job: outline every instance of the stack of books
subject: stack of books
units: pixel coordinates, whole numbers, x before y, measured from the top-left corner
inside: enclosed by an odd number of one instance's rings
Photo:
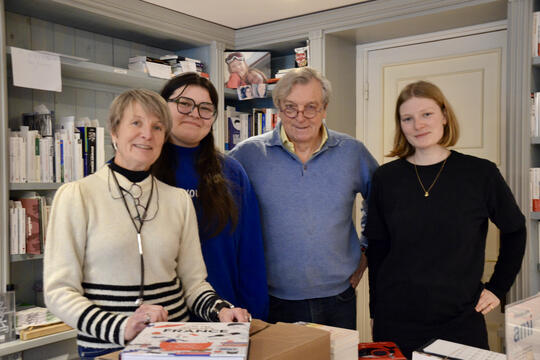
[[[306,322],[297,322],[296,324],[312,327],[330,332],[330,348],[331,360],[358,360],[358,353],[359,335],[357,331],[353,330]]]

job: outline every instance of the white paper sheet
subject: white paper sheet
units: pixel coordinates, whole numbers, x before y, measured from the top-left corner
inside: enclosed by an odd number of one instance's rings
[[[60,92],[62,91],[60,56],[49,54],[44,54],[34,51],[11,47],[13,78],[13,82],[14,86],[53,91]]]
[[[443,357],[448,357],[469,360],[506,360],[506,355],[499,353],[474,347],[438,339],[423,349],[424,352],[439,355]]]

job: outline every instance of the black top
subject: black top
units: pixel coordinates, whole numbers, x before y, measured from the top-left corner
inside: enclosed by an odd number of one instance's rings
[[[125,177],[130,181],[134,183],[137,183],[142,181],[148,177],[150,175],[150,171],[135,171],[123,168],[115,163],[114,158],[109,162],[109,167],[114,171],[119,173]]]
[[[414,165],[402,158],[381,166],[373,176],[365,234],[369,241],[368,255],[370,290],[370,311],[373,318],[428,326],[443,324],[473,309],[484,286],[481,282],[484,266],[484,255],[489,218],[501,231],[500,252],[493,275],[485,286],[501,300],[512,284],[520,268],[526,241],[525,218],[518,207],[510,190],[493,162],[452,151],[437,181],[426,198],[415,173]],[[426,190],[430,186],[443,162],[433,165],[416,167]]]

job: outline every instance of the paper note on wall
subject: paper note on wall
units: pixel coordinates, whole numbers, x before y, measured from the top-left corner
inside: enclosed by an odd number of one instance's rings
[[[60,92],[62,91],[61,68],[59,55],[43,54],[38,52],[12,47],[11,50],[13,78],[13,85],[15,86]]]

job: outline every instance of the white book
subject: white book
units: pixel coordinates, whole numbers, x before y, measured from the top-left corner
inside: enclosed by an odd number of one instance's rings
[[[19,254],[26,254],[26,212],[22,205],[21,201],[14,201],[18,217],[18,236],[19,250]]]
[[[73,149],[73,164],[74,180],[81,179],[83,177],[84,169],[82,150],[82,144],[81,135],[79,131],[74,132]]]
[[[18,142],[18,157],[20,162],[18,167],[19,171],[20,182],[24,183],[28,182],[28,176],[26,164],[27,158],[26,151],[27,147],[25,142],[23,138],[19,138],[21,139]]]
[[[103,127],[97,126],[96,129],[96,171],[100,169],[105,163],[105,132]]]
[[[187,360],[191,359],[196,360],[206,359],[219,360],[243,360],[247,359],[249,340],[249,332],[250,322],[236,322],[232,323],[222,322],[159,322],[150,324],[129,343],[121,353],[121,360],[147,360],[176,357]]]
[[[9,139],[9,154],[10,166],[9,179],[11,183],[20,183],[20,169],[19,171],[20,161],[19,146],[18,142],[19,142],[21,138],[12,135]]]
[[[249,136],[249,118],[250,114],[246,113],[239,113],[240,123],[240,141],[242,141],[248,138]]]
[[[17,209],[10,199],[10,206],[9,210],[10,218],[10,254],[19,254],[19,249],[18,228],[19,228],[18,221],[18,216]]]

